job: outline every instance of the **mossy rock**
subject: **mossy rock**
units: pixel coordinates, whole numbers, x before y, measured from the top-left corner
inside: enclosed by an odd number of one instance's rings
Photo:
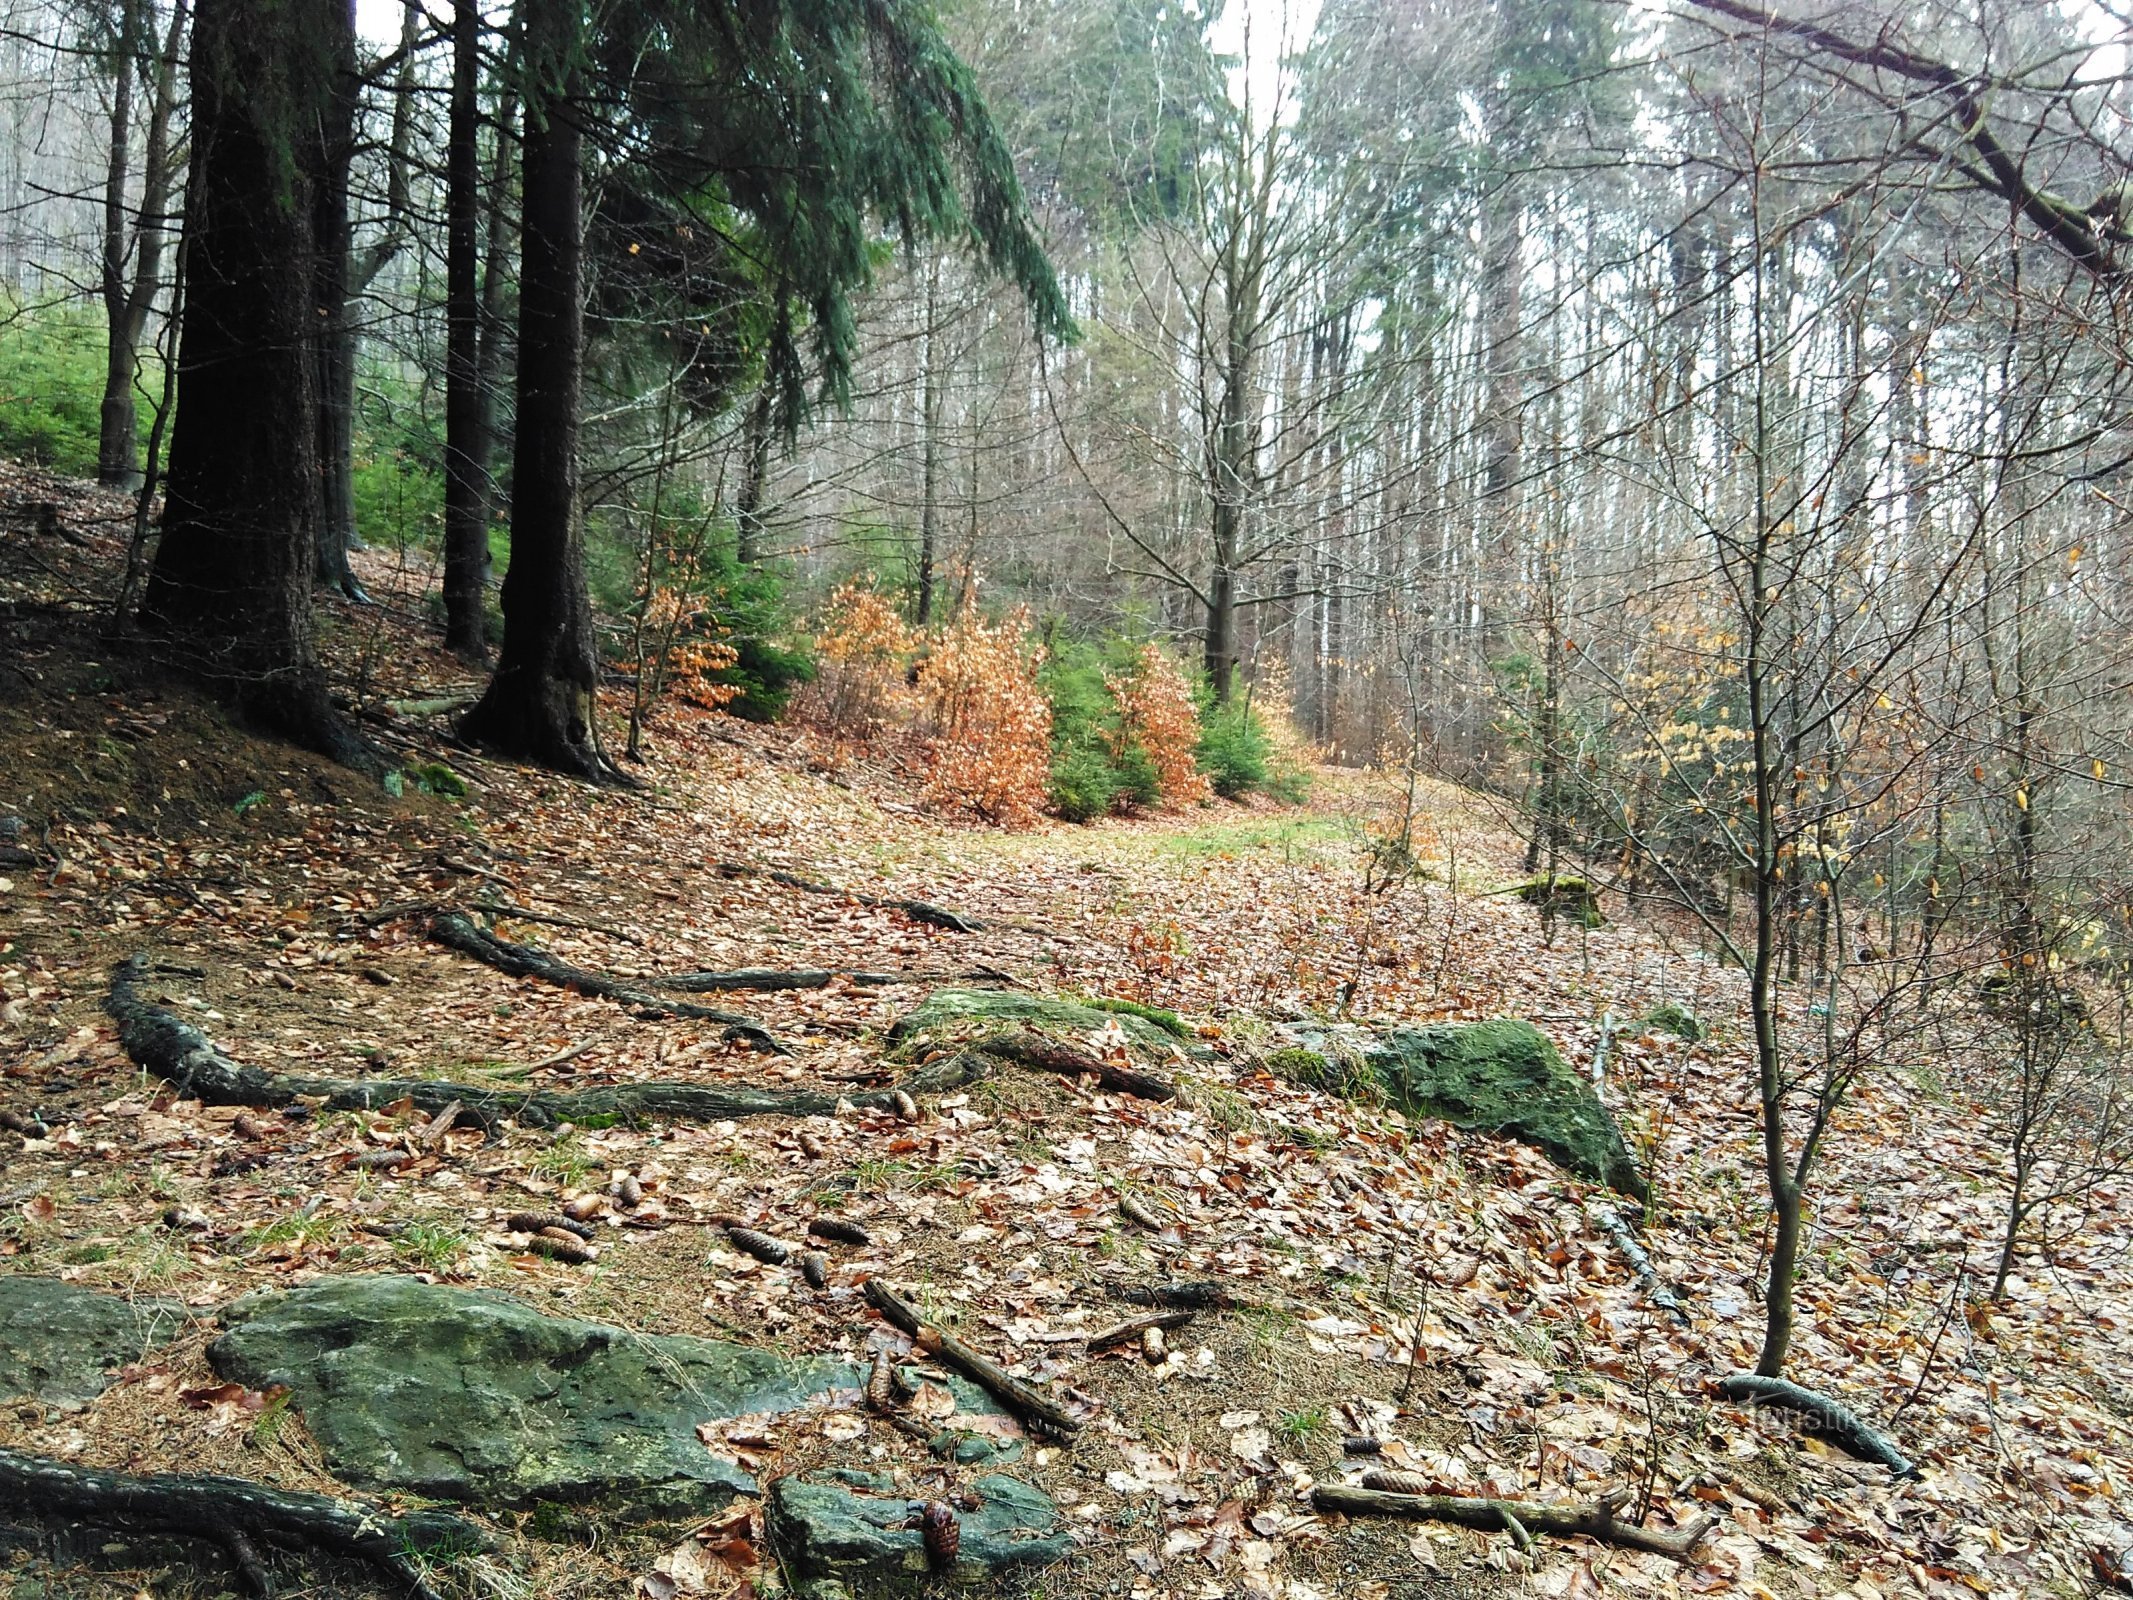
[[[1613,1118],[1589,1084],[1566,1064],[1544,1033],[1522,1019],[1500,1019],[1481,1022],[1372,1030],[1356,1028],[1286,1030],[1296,1042],[1325,1060],[1353,1057],[1367,1066],[1384,1098],[1408,1115],[1440,1119],[1469,1130],[1502,1134],[1533,1146],[1570,1173],[1644,1200],[1649,1192]]]
[[[148,1298],[131,1300],[53,1278],[23,1275],[0,1277],[0,1399],[26,1397],[73,1407],[96,1398],[115,1380],[118,1369],[175,1338],[185,1319],[184,1308],[174,1301]]]
[[[412,1277],[358,1275],[323,1279],[290,1290],[249,1295],[223,1311],[228,1330],[207,1352],[217,1375],[255,1387],[287,1384],[331,1472],[349,1483],[483,1505],[597,1507],[656,1516],[695,1514],[756,1490],[752,1476],[707,1450],[694,1431],[706,1419],[796,1409],[828,1389],[856,1386],[864,1376],[848,1363],[684,1336],[648,1336],[580,1319],[549,1317],[503,1294],[426,1284]]]
[[[1656,1005],[1639,1020],[1639,1025],[1647,1030],[1669,1034],[1690,1043],[1700,1043],[1709,1035],[1706,1023],[1691,1009],[1672,1000]]]
[[[1091,1003],[1010,990],[947,989],[935,990],[918,1007],[891,1026],[886,1039],[899,1056],[908,1059],[927,1046],[968,1044],[997,1033],[1028,1029],[1086,1042],[1086,1037],[1115,1023],[1126,1035],[1133,1052],[1155,1065],[1173,1064],[1179,1059],[1207,1059],[1211,1053],[1196,1043],[1174,1015],[1121,1002]]]
[[[1606,925],[1606,919],[1599,907],[1596,892],[1588,881],[1578,877],[1558,875],[1553,877],[1537,876],[1516,886],[1514,891],[1521,900],[1542,910],[1545,914],[1571,921],[1590,930]]]
[[[943,1579],[956,1586],[997,1586],[1003,1579],[1031,1574],[1066,1557],[1074,1542],[1050,1498],[1018,1479],[996,1475],[982,1478],[970,1487],[976,1506],[958,1511],[959,1551],[953,1566],[945,1572],[930,1571],[922,1537],[913,1520],[914,1501],[886,1474],[833,1469],[783,1477],[771,1487],[766,1508],[766,1528],[783,1566],[802,1596],[901,1597],[934,1590]]]

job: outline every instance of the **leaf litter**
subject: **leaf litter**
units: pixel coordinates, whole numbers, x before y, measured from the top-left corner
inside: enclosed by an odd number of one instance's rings
[[[1487,889],[1515,877],[1515,843],[1458,790],[1428,790],[1431,879],[1390,900],[1363,892],[1359,830],[1387,793],[1369,775],[1325,772],[1309,808],[1216,806],[1080,828],[968,829],[925,815],[885,772],[810,773],[805,733],[677,712],[654,727],[655,791],[603,794],[445,749],[435,727],[396,730],[467,777],[467,801],[367,793],[345,773],[231,732],[179,689],[143,682],[95,692],[59,625],[35,662],[40,690],[0,712],[17,763],[0,807],[37,818],[38,866],[11,869],[0,948],[0,1104],[32,1131],[1,1131],[0,1269],[176,1298],[202,1316],[239,1293],[334,1272],[396,1270],[498,1288],[620,1325],[869,1358],[885,1347],[916,1385],[911,1418],[1019,1445],[1011,1469],[1052,1492],[1081,1539],[1065,1591],[1158,1597],[1460,1593],[1940,1596],[2082,1592],[2119,1577],[2133,1539],[2125,1196],[2101,1191],[2051,1257],[2024,1260],[2005,1306],[1963,1291],[1997,1221],[1997,1161],[1974,1090],[1880,1072],[1849,1103],[1815,1196],[1792,1373],[1898,1430],[1924,1476],[1904,1483],[1714,1396],[1710,1380],[1753,1360],[1762,1220],[1739,982],[1667,928],[1623,924],[1548,938],[1533,909]],[[667,1078],[848,1093],[895,1082],[880,1036],[926,989],[850,982],[741,997],[793,1054],[769,1058],[697,1025],[501,975],[432,945],[394,906],[484,897],[560,920],[496,918],[497,932],[624,979],[743,965],[951,974],[983,965],[1030,989],[1171,1008],[1216,1056],[1167,1064],[1191,1092],[1161,1105],[1034,1074],[997,1076],[915,1107],[692,1125],[427,1130],[412,1107],[311,1116],[183,1101],[130,1066],[98,1008],[113,963],[141,949],[158,961],[151,993],[249,1064],[538,1088]],[[1597,1213],[1613,1204],[1524,1147],[1300,1087],[1266,1068],[1280,1019],[1347,1012],[1385,1022],[1528,1015],[1588,1071],[1605,1024],[1671,1000],[1713,1024],[1702,1043],[1634,1031],[1612,1038],[1607,1092],[1655,1182],[1643,1247],[1682,1313],[1658,1305]],[[281,1398],[216,1385],[197,1330],[78,1411],[23,1406],[0,1415],[0,1444],[135,1470],[182,1466],[331,1489]],[[1558,1541],[1314,1517],[1308,1492],[1380,1463],[1459,1494],[1573,1500],[1624,1486],[1666,1527],[1707,1509],[1721,1521],[1691,1563]],[[747,1502],[686,1536],[527,1546],[526,1571],[555,1594],[759,1594],[771,1584],[758,1508]],[[892,1471],[917,1501],[945,1500],[976,1472],[943,1464],[854,1392],[796,1416],[707,1420],[704,1444],[765,1477],[831,1461]],[[945,1370],[867,1314],[860,1285],[876,1274],[916,1292],[928,1317],[1088,1419],[1071,1449],[955,1406]],[[1117,1291],[1161,1280],[1234,1285],[1236,1303],[1165,1331],[1160,1351],[1085,1342],[1133,1311]],[[976,935],[717,866],[734,860],[983,917]],[[397,619],[391,691],[462,687],[462,671]],[[554,1212],[592,1233],[589,1263],[535,1254],[512,1218]],[[795,1247],[783,1264],[737,1247],[730,1228]],[[1102,1058],[1126,1050],[1111,1028],[1076,1043]],[[804,1277],[800,1240],[821,1251],[822,1287]]]

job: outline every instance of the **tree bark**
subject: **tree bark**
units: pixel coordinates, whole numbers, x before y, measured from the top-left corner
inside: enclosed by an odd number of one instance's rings
[[[479,161],[479,94],[481,15],[477,0],[458,0],[454,15],[454,56],[448,140],[446,434],[444,503],[446,646],[464,659],[476,663],[487,660],[485,592],[488,572],[489,464],[490,431],[481,369],[482,313],[478,242],[481,208]]]
[[[577,460],[582,363],[582,135],[571,104],[581,15],[573,0],[530,0],[526,8],[527,91],[522,149],[522,220],[516,434],[513,460],[512,555],[502,590],[505,634],[499,665],[483,697],[462,723],[462,736],[553,769],[605,782],[619,776],[599,749],[594,721],[598,660],[584,561]]]
[[[194,149],[188,208],[188,287],[164,531],[144,600],[142,621],[171,641],[183,666],[213,684],[263,727],[352,765],[375,771],[377,759],[332,709],[313,635],[310,593],[318,512],[314,201],[325,157],[320,131],[329,121],[336,63],[354,25],[348,0],[204,0],[196,16],[190,74]],[[272,97],[256,92],[266,82],[280,87]]]

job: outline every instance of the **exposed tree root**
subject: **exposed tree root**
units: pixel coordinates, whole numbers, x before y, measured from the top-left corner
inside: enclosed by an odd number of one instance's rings
[[[684,1083],[628,1083],[567,1092],[510,1092],[469,1084],[435,1080],[351,1079],[280,1073],[238,1064],[221,1055],[201,1032],[170,1010],[142,998],[137,986],[148,970],[146,958],[137,955],[116,968],[104,1009],[118,1022],[121,1044],[135,1064],[169,1081],[181,1093],[212,1103],[274,1108],[304,1097],[328,1109],[373,1109],[403,1099],[432,1117],[457,1101],[463,1118],[489,1127],[505,1117],[536,1127],[603,1117],[632,1123],[650,1120],[712,1121],[758,1115],[808,1116],[833,1112],[842,1098],[864,1106],[889,1107],[893,1102],[893,1090],[835,1096],[818,1092],[753,1091]]]
[[[685,973],[649,980],[659,988],[683,992],[748,991],[765,992],[823,989],[842,977],[857,987],[885,987],[923,984],[1016,983],[1010,975],[991,968],[981,967],[962,972],[936,974],[910,971],[876,971],[861,969],[787,969],[753,968]]]
[[[1737,1372],[1720,1379],[1717,1387],[1729,1399],[1782,1409],[1795,1415],[1804,1431],[1818,1434],[1858,1458],[1884,1466],[1898,1478],[1917,1478],[1920,1471],[1888,1437],[1840,1402],[1787,1380]]]
[[[417,1596],[433,1600],[436,1594],[423,1577],[421,1558],[458,1555],[493,1548],[493,1540],[475,1524],[445,1511],[417,1510],[394,1516],[376,1507],[314,1494],[278,1490],[244,1479],[215,1475],[131,1475],[93,1469],[0,1448],[0,1519],[10,1510],[104,1522],[135,1529],[183,1535],[218,1543],[231,1553],[248,1583],[261,1593],[266,1574],[253,1540],[289,1547],[323,1549],[373,1562]]]
[[[1715,1524],[1715,1518],[1701,1514],[1676,1532],[1665,1532],[1618,1521],[1615,1514],[1627,1496],[1618,1490],[1587,1506],[1572,1506],[1319,1484],[1312,1492],[1314,1510],[1357,1516],[1385,1516],[1447,1522],[1488,1531],[1509,1531],[1515,1540],[1521,1532],[1581,1536],[1620,1547],[1661,1554],[1685,1560]],[[1372,1474],[1367,1480],[1399,1481],[1404,1474]]]
[[[873,908],[900,910],[917,922],[956,932],[978,932],[986,930],[987,924],[923,900],[873,896],[846,890],[805,878],[789,871],[731,862],[711,863],[721,875],[730,879],[757,876],[805,892],[848,899]]]
[[[565,963],[536,948],[496,937],[456,911],[432,917],[427,929],[433,940],[511,975],[534,978],[600,998],[669,1016],[713,1022],[724,1026],[727,1039],[744,1041],[777,1053],[788,1053],[760,1023],[739,1014],[666,997],[599,973]]]
[[[869,1278],[864,1286],[867,1299],[891,1323],[915,1340],[921,1349],[937,1356],[985,1388],[1027,1422],[1062,1439],[1070,1439],[1082,1428],[1082,1420],[1024,1381],[938,1327],[927,1323],[880,1277]]]
[[[1092,1076],[1105,1091],[1158,1101],[1172,1101],[1178,1094],[1176,1084],[1165,1078],[1109,1062],[1027,1031],[1017,1031],[980,1040],[969,1047],[972,1053],[996,1057],[1035,1069],[1071,1077]]]

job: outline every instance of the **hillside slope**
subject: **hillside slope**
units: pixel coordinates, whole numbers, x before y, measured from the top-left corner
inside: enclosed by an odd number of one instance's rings
[[[1754,1594],[2077,1593],[2132,1539],[2114,1504],[2128,1469],[2126,1214],[2114,1193],[1997,1308],[1958,1265],[1983,1259],[1997,1213],[1996,1161],[1965,1092],[1889,1064],[1848,1105],[1817,1194],[1793,1373],[1893,1429],[1923,1475],[1906,1482],[1717,1399],[1712,1382],[1755,1355],[1759,1156],[1735,978],[1661,926],[1549,927],[1514,895],[1516,845],[1471,795],[1427,788],[1416,836],[1426,875],[1388,895],[1365,892],[1359,840],[1394,797],[1368,774],[1324,772],[1307,808],[1237,808],[1002,834],[930,818],[884,772],[825,770],[803,734],[702,716],[657,725],[642,791],[596,791],[452,748],[442,715],[388,706],[455,699],[466,673],[429,644],[414,603],[334,612],[370,676],[346,687],[407,773],[446,765],[467,792],[392,794],[240,730],[128,649],[98,643],[124,507],[19,474],[0,486],[1,815],[20,817],[0,886],[0,1272],[172,1303],[182,1331],[145,1344],[99,1395],[0,1411],[0,1447],[133,1472],[226,1472],[295,1490],[346,1491],[303,1399],[234,1379],[206,1353],[240,1296],[357,1274],[404,1273],[647,1335],[697,1335],[797,1357],[915,1353],[867,1300],[878,1277],[1073,1414],[1071,1440],[1032,1438],[937,1375],[914,1415],[1014,1447],[1001,1464],[947,1461],[855,1395],[704,1425],[704,1450],[768,1483],[832,1465],[891,1474],[895,1497],[948,1501],[994,1470],[1027,1479],[1064,1514],[1073,1553],[1032,1583],[1048,1595]],[[1635,1206],[1566,1175],[1528,1146],[1299,1083],[1285,1028],[1340,1013],[1377,1024],[1527,1017],[1586,1075],[1604,1028],[1606,1094],[1654,1187],[1641,1234],[1657,1283],[1622,1248]],[[552,1519],[533,1500],[490,1518],[507,1543],[437,1577],[472,1594],[768,1593],[780,1583],[755,1497],[716,1517]],[[182,1096],[130,1059],[105,1005],[120,963],[143,956],[137,999],[192,1023],[237,1065],[318,1079],[444,1081],[481,1091],[484,1125],[433,1126],[434,1103],[248,1108]],[[1310,1489],[1391,1464],[1453,1493],[1579,1503],[1621,1487],[1657,1530],[1719,1518],[1688,1562],[1581,1541],[1313,1515]],[[1125,1009],[1039,1016],[1050,1043],[1182,1088],[1156,1101],[1109,1080],[970,1060],[955,1026],[894,1041],[894,1024],[938,989],[978,991],[957,1015],[1048,999],[1130,1003],[1181,1018],[1176,1036]],[[690,1120],[536,1116],[539,1096],[672,1082],[816,1097],[802,1110]],[[1,1574],[21,1594],[218,1593],[225,1577],[165,1575],[146,1545],[103,1573],[52,1563],[25,1538]],[[1232,1298],[1167,1331],[1167,1355],[1087,1343],[1158,1285],[1212,1282]],[[621,985],[621,999],[499,970],[435,936],[448,915]],[[824,1284],[750,1254],[721,1218],[795,1246],[822,1215],[859,1224],[867,1242],[822,1245]],[[538,1254],[509,1217],[579,1203],[594,1240],[589,1263]],[[748,968],[826,974],[819,987],[684,993],[661,977]],[[1697,1043],[1637,1022],[1670,1002],[1710,1025]],[[689,1005],[741,1013],[778,1045],[753,1044]],[[26,505],[62,503],[62,532],[40,532]],[[388,562],[369,557],[373,593],[402,593]]]

